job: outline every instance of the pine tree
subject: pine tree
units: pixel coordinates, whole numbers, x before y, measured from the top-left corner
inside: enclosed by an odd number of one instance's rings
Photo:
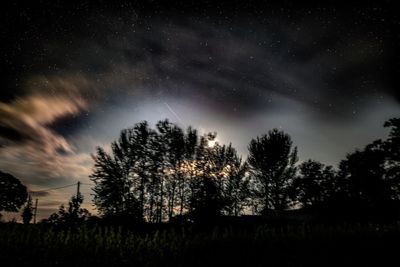
[[[29,224],[33,217],[34,211],[32,200],[31,196],[29,194],[28,199],[28,200],[22,212],[22,217],[24,225],[25,224]]]

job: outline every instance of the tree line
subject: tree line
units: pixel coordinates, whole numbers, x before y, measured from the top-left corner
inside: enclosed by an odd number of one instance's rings
[[[198,131],[189,126],[186,130],[167,120],[158,121],[153,130],[145,120],[130,128],[122,130],[118,139],[112,143],[109,149],[98,147],[92,156],[95,163],[90,179],[95,183],[94,192],[94,202],[102,216],[127,216],[137,221],[156,222],[170,221],[178,219],[185,220],[208,221],[223,215],[236,216],[249,213],[265,215],[298,208],[317,214],[331,213],[378,218],[399,215],[400,181],[400,118],[392,118],[383,125],[391,129],[387,140],[377,140],[363,148],[350,153],[335,168],[311,159],[300,163],[297,154],[297,149],[293,144],[290,136],[282,131],[274,129],[265,134],[251,140],[248,146],[248,156],[245,161],[231,144],[226,145],[215,142],[216,132],[199,135]]]
[[[400,118],[393,118],[383,124],[390,129],[387,140],[376,140],[362,149],[358,149],[347,155],[336,168],[311,159],[303,162],[298,161],[297,150],[288,134],[276,129],[251,140],[248,146],[248,156],[245,161],[231,144],[223,145],[216,142],[216,132],[199,135],[198,131],[189,126],[186,130],[167,120],[159,121],[153,130],[146,121],[135,124],[132,128],[122,130],[118,140],[114,141],[108,149],[97,147],[96,153],[92,155],[95,164],[90,178],[94,183],[94,202],[102,217],[116,217],[120,216],[140,222],[160,222],[178,220],[209,221],[223,215],[236,216],[244,214],[267,215],[276,214],[283,211],[298,209],[317,215],[360,217],[371,219],[400,218]],[[22,214],[23,221],[29,224],[33,215],[32,199],[28,195],[26,187],[16,178],[8,173],[0,172],[0,211],[16,211],[25,204]],[[80,208],[83,198],[81,194],[72,197],[67,207],[61,206],[58,212],[51,215],[46,221],[52,223],[83,221],[90,215],[87,210]]]

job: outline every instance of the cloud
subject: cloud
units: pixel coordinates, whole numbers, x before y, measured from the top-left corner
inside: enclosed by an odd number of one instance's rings
[[[26,181],[33,184],[56,177],[77,176],[82,175],[86,170],[81,164],[89,159],[89,155],[75,154],[75,148],[62,136],[52,130],[50,126],[58,120],[68,116],[74,116],[80,113],[86,106],[85,101],[78,97],[67,96],[62,94],[58,95],[48,96],[36,94],[20,98],[10,103],[0,103],[0,142],[2,146],[0,149],[0,168],[17,173]],[[29,176],[36,177],[32,181],[25,177]]]
[[[70,196],[62,196],[54,195],[54,192],[45,192],[39,191],[44,189],[72,183],[76,181],[88,182],[88,178],[92,165],[92,161],[89,153],[82,152],[69,140],[52,129],[52,125],[65,118],[77,116],[88,108],[88,103],[81,98],[77,86],[84,88],[82,80],[69,80],[53,78],[49,81],[42,78],[36,79],[35,83],[47,84],[47,94],[43,90],[39,92],[34,92],[24,97],[19,98],[10,103],[0,102],[0,169],[11,173],[17,177],[27,186],[29,191],[34,191],[33,198],[40,198],[40,207],[41,217],[49,216],[49,212],[43,210],[49,209],[54,212],[61,203],[66,203]],[[54,200],[56,204],[47,203],[48,200]],[[54,90],[52,94],[48,91]]]
[[[82,25],[82,31],[96,31],[95,37],[87,38],[80,34],[72,34],[73,45],[60,43],[58,39],[46,43],[46,59],[58,66],[63,66],[63,80],[74,84],[79,83],[80,93],[89,94],[91,102],[95,98],[107,108],[110,103],[119,105],[128,98],[132,105],[149,96],[153,98],[178,98],[195,102],[233,119],[241,119],[258,114],[260,109],[271,111],[282,105],[279,101],[282,97],[289,98],[302,103],[330,118],[351,118],[354,104],[361,105],[356,97],[375,96],[374,90],[365,87],[364,81],[366,77],[376,80],[376,87],[382,83],[382,71],[376,57],[380,57],[378,52],[388,48],[384,43],[372,46],[380,36],[379,31],[366,35],[361,26],[354,29],[354,34],[345,37],[345,41],[337,37],[344,36],[335,23],[323,25],[313,16],[294,24],[275,16],[261,25],[242,21],[238,23],[215,25],[211,21],[187,19],[181,21],[169,19],[168,23],[157,17],[151,19],[109,16],[108,20],[88,19],[89,26]],[[381,91],[394,95],[390,88],[382,87]],[[83,77],[77,78],[70,74],[79,73]],[[69,53],[68,59],[58,55]],[[232,110],[241,110],[233,116]],[[326,33],[332,37],[327,39]],[[85,83],[79,82],[81,78]]]
[[[0,102],[0,129],[2,129],[0,135],[2,146],[19,145],[23,144],[34,147],[40,151],[51,153],[58,151],[72,152],[72,149],[66,140],[51,130],[48,126],[61,118],[77,114],[86,106],[82,99],[67,98],[62,96],[47,96],[33,95],[24,98],[18,99],[9,104]]]

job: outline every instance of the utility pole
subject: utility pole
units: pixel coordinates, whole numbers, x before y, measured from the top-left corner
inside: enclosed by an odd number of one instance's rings
[[[38,205],[38,198],[36,198],[35,202],[34,215],[34,219],[33,223],[36,224],[37,209]]]
[[[80,194],[80,186],[81,182],[79,180],[77,183],[77,196],[81,195]]]

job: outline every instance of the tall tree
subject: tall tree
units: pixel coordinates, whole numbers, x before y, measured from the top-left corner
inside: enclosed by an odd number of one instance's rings
[[[249,154],[248,161],[254,180],[257,184],[255,188],[258,197],[262,199],[263,210],[265,213],[268,209],[283,210],[287,207],[288,198],[288,194],[287,190],[294,175],[296,169],[295,165],[298,159],[297,156],[297,148],[292,148],[292,142],[290,136],[277,129],[273,129],[267,134],[252,140],[249,145]]]
[[[164,180],[165,187],[162,187],[165,191],[166,200],[167,204],[167,214],[169,221],[174,216],[174,210],[178,196],[178,188],[182,175],[181,166],[184,159],[185,146],[185,142],[184,133],[180,127],[171,123],[167,120],[158,122],[157,127],[158,132],[164,156],[163,158]]]
[[[25,207],[23,209],[21,217],[22,217],[24,225],[25,224],[29,224],[32,219],[34,214],[34,210],[31,196],[29,194]]]
[[[385,153],[381,148],[380,141],[369,145],[363,150],[359,150],[347,155],[346,159],[341,161],[339,165],[338,184],[338,193],[342,198],[343,210],[353,210],[354,213],[358,213],[364,216],[365,215],[382,212],[391,206],[393,192],[389,182],[385,178]]]
[[[100,213],[107,216],[121,214],[125,212],[126,206],[126,195],[128,191],[126,188],[126,182],[123,175],[120,166],[117,161],[102,148],[98,146],[96,155],[92,156],[95,162],[94,171],[89,177],[96,183],[94,189],[95,194],[94,201]]]
[[[327,166],[317,161],[309,160],[304,162],[299,165],[299,172],[292,184],[291,188],[293,200],[298,201],[302,206],[306,208],[313,207],[320,207],[331,195],[334,189],[334,185],[335,173],[332,166]]]
[[[204,222],[208,221],[209,222],[213,220],[220,215],[221,215],[223,206],[222,192],[219,179],[216,172],[217,168],[215,158],[215,150],[218,145],[210,146],[209,144],[214,141],[216,137],[216,133],[210,133],[200,137],[199,143],[196,149],[196,154],[194,164],[194,175],[190,182],[190,188],[191,192],[190,201],[190,211],[191,215],[195,220]]]
[[[149,128],[147,122],[138,123],[131,128],[121,131],[119,139],[111,144],[111,153],[107,153],[103,148],[97,148],[97,153],[93,157],[95,164],[94,170],[90,177],[95,183],[95,202],[103,215],[129,215],[139,220],[147,220],[153,222],[161,222],[167,218],[171,219],[175,214],[177,209],[181,209],[178,213],[182,214],[187,204],[187,190],[188,186],[187,175],[183,167],[187,161],[193,158],[197,140],[197,132],[189,128],[186,136],[181,128],[167,120],[157,122],[155,130]]]
[[[139,210],[138,209],[139,219],[143,222],[145,214],[145,209],[147,205],[146,194],[146,187],[150,180],[150,172],[149,174],[150,165],[154,163],[152,160],[151,151],[152,139],[155,138],[155,132],[148,127],[148,124],[145,120],[144,122],[136,124],[133,129],[133,132],[131,140],[131,149],[130,158],[131,174],[128,176],[129,182],[130,180],[129,187],[133,195],[132,199],[133,203],[131,204],[137,203]]]
[[[15,177],[13,175],[0,171],[0,211],[15,212],[26,202],[28,195],[26,187]]]
[[[386,178],[390,184],[394,192],[393,198],[400,201],[400,118],[392,118],[384,123],[384,127],[389,127],[390,131],[388,139],[382,144],[383,148],[386,153],[385,167],[387,171]]]
[[[114,215],[121,214],[128,215],[142,221],[144,217],[145,197],[145,190],[149,177],[148,166],[151,159],[149,147],[150,141],[154,134],[148,127],[148,123],[144,121],[135,125],[133,128],[126,129],[121,132],[119,139],[111,144],[111,154],[109,154],[102,148],[98,147],[96,155],[92,156],[95,162],[94,170],[90,177],[96,184],[94,190],[96,194],[94,200],[101,213],[105,215]]]
[[[218,186],[221,188],[223,196],[223,212],[228,215],[237,216],[243,211],[249,196],[249,184],[250,180],[248,175],[246,173],[248,168],[247,165],[237,153],[236,149],[230,144],[227,146],[215,146],[215,155],[218,168],[217,173],[218,179],[221,184]]]
[[[161,146],[157,132],[153,131],[153,136],[150,140],[149,147],[149,156],[148,169],[149,179],[146,185],[147,207],[146,217],[149,222],[161,222],[161,213],[163,205],[163,197],[161,196],[163,179],[163,161],[164,155],[162,149],[160,149]]]
[[[182,216],[185,210],[189,210],[189,202],[191,193],[190,192],[190,188],[189,183],[193,176],[194,175],[195,157],[196,148],[198,144],[198,135],[196,130],[188,127],[184,137],[184,158],[179,167],[180,174],[178,178],[178,191],[177,193],[178,197],[177,201],[179,205],[179,215]]]
[[[342,211],[346,212],[352,216],[358,215],[370,218],[391,217],[400,215],[400,211],[398,207],[400,199],[400,159],[399,155],[400,141],[400,119],[395,118],[385,122],[384,126],[391,128],[388,140],[377,140],[372,143],[367,145],[364,149],[355,151],[347,155],[345,159],[340,162],[338,175],[335,184],[335,190],[330,200],[331,205],[340,212]]]

